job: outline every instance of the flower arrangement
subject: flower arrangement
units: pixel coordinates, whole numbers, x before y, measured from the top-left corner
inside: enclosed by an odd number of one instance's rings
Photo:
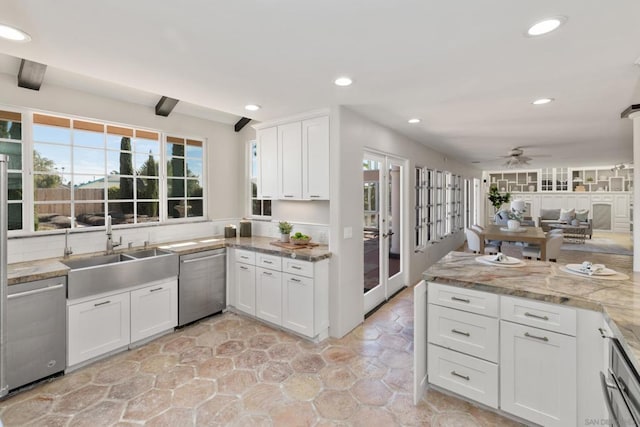
[[[509,202],[511,197],[510,193],[501,194],[496,186],[491,186],[489,191],[488,198],[490,202],[494,208],[497,214],[503,204]]]

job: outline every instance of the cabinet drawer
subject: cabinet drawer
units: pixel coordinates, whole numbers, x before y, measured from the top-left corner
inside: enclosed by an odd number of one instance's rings
[[[429,283],[428,290],[428,303],[434,304],[462,310],[491,317],[498,317],[498,295],[484,292],[432,283]]]
[[[271,255],[260,253],[256,253],[256,266],[273,270],[280,271],[282,270],[282,258],[278,256]]]
[[[256,260],[256,256],[255,252],[251,251],[243,250],[239,249],[235,249],[235,258],[237,262],[238,262],[255,265]]]
[[[494,408],[498,408],[498,368],[496,364],[482,360],[434,345],[428,344],[428,376],[431,383],[486,405]]]
[[[521,324],[574,336],[576,335],[576,311],[568,307],[511,297],[501,297],[501,319]]]
[[[428,338],[429,342],[478,357],[493,362],[497,362],[498,354],[499,328],[498,319],[429,304],[428,309]]]
[[[309,277],[313,277],[313,263],[306,261],[302,261],[289,258],[284,258],[283,263],[282,270],[289,273]]]

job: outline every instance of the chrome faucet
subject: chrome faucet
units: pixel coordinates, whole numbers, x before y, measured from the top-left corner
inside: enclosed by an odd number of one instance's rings
[[[69,229],[66,229],[65,232],[65,241],[64,254],[64,258],[68,258],[71,254],[73,254],[72,248],[69,246],[68,245],[69,233]]]
[[[118,243],[114,243],[112,237],[112,219],[109,214],[106,218],[106,233],[107,237],[106,248],[106,254],[108,255],[114,253],[114,248],[122,245],[122,236],[120,236]]]

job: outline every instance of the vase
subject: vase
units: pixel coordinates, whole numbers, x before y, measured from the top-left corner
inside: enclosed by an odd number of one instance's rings
[[[283,243],[289,243],[290,241],[290,235],[288,234],[281,234],[280,241]]]
[[[507,225],[508,229],[511,230],[518,230],[520,227],[520,222],[517,220],[508,220]]]

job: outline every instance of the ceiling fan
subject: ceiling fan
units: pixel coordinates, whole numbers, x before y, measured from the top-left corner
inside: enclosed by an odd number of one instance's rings
[[[525,166],[529,166],[529,162],[532,158],[524,155],[523,147],[515,147],[510,150],[506,156],[499,156],[502,158],[506,158],[506,161],[502,165],[503,167],[510,168],[515,168]],[[538,157],[545,157],[543,156],[535,156]]]

